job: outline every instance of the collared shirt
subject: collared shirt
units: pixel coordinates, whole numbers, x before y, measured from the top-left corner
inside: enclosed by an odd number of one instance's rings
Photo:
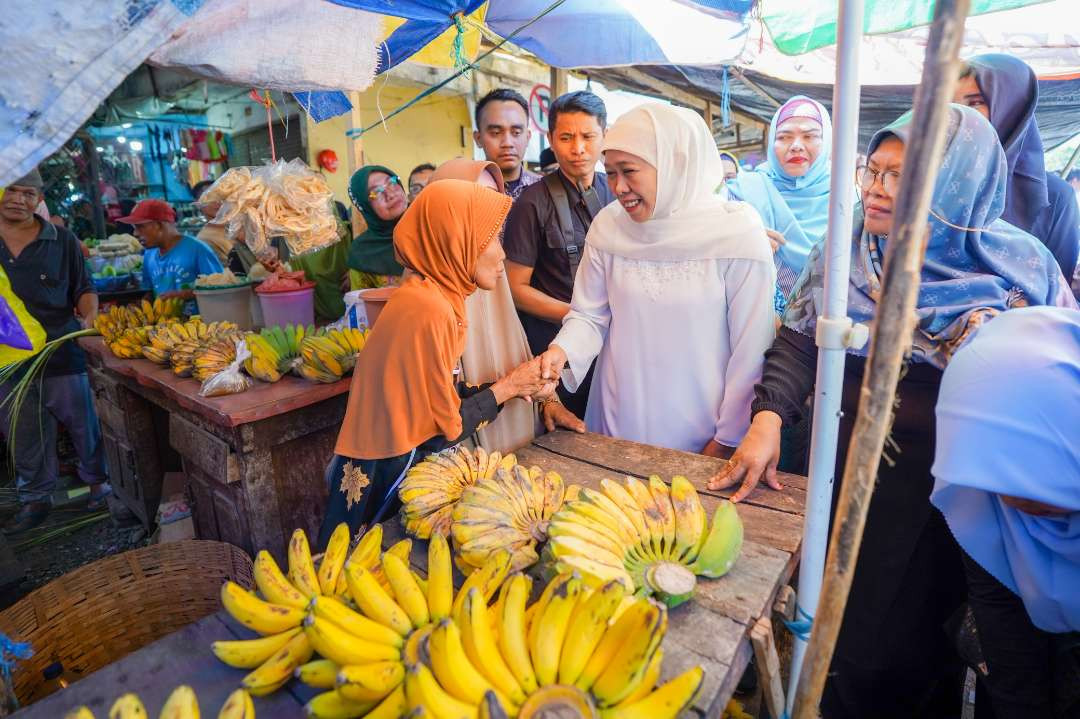
[[[530,285],[559,301],[570,302],[573,288],[569,257],[563,246],[563,240],[557,212],[550,194],[545,184],[537,183],[526,189],[514,203],[507,219],[503,242],[508,261],[534,268]],[[558,176],[562,181],[570,201],[575,243],[583,250],[586,236],[591,220],[581,195],[576,186],[559,171]],[[605,174],[597,172],[592,183],[601,205],[605,206],[615,199],[608,185]]]
[[[75,315],[75,306],[82,294],[95,292],[78,239],[69,231],[35,216],[39,227],[37,236],[17,257],[13,256],[4,242],[0,242],[0,260],[16,295],[21,299],[29,313],[42,325],[49,341],[82,328]],[[85,372],[85,358],[76,343],[68,341],[62,344],[50,359],[45,370],[47,375],[54,376]]]
[[[505,183],[505,193],[513,199],[517,200],[525,189],[537,183],[542,179],[542,175],[537,174],[530,171],[522,166],[522,171],[517,180]]]

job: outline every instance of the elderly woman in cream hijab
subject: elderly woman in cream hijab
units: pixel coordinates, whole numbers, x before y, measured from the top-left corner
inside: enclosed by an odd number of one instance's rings
[[[713,139],[701,117],[687,109],[645,103],[619,118],[607,133],[603,144],[606,175],[617,200],[598,213],[589,231],[568,315],[541,363],[547,378],[559,376],[571,391],[582,381],[593,359],[598,357],[585,420],[590,431],[659,446],[720,456],[720,445],[736,446],[749,426],[752,393],[774,333],[772,306],[775,278],[771,248],[759,215],[748,204],[726,201],[713,191],[723,180],[723,164]]]
[[[505,276],[500,276],[493,290],[477,290],[465,300],[468,329],[465,349],[461,361],[464,380],[472,386],[493,381],[532,358]],[[510,400],[493,423],[478,430],[476,436],[479,445],[490,451],[510,452],[529,442],[536,436],[537,416],[532,404],[524,400]],[[470,181],[504,193],[503,175],[494,162],[456,158],[440,165],[430,179],[431,183],[441,180],[456,179]],[[584,432],[584,424],[558,402],[543,405],[543,421],[549,431],[558,426]]]

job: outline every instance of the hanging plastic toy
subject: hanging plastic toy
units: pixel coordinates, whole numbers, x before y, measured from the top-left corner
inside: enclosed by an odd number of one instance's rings
[[[5,271],[0,266],[0,367],[23,360],[40,352],[46,341],[46,334],[40,323],[28,312],[23,303],[15,294]]]

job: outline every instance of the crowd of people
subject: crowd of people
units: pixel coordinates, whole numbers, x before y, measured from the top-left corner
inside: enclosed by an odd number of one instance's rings
[[[604,102],[588,90],[565,94],[552,102],[542,175],[523,163],[530,137],[528,103],[512,89],[497,89],[476,103],[474,140],[487,159],[419,165],[403,180],[389,167],[368,164],[351,177],[348,194],[366,227],[355,239],[343,221],[339,243],[295,261],[316,283],[316,310],[323,320],[339,318],[345,290],[396,285],[356,364],[345,417],[324,477],[330,492],[318,545],[344,520],[355,533],[397,512],[396,488],[410,466],[430,453],[469,441],[504,453],[555,427],[601,434],[730,460],[707,485],[741,501],[756,491],[783,491],[777,470],[805,471],[807,426],[816,373],[816,332],[823,301],[824,253],[831,185],[829,110],[809,97],[793,96],[777,110],[768,128],[765,163],[753,170],[717,149],[710,127],[693,111],[657,103],[643,104],[609,124]],[[978,671],[977,717],[1080,717],[1080,387],[1080,313],[1071,285],[1080,251],[1080,212],[1070,185],[1046,171],[1034,113],[1039,91],[1033,71],[1014,57],[988,54],[967,63],[950,110],[942,167],[935,184],[908,362],[898,388],[888,459],[881,464],[849,601],[822,704],[823,717],[958,717],[965,663]],[[73,238],[34,217],[41,179],[16,182],[0,200],[0,256],[16,290],[52,337],[70,328],[73,307],[87,323],[97,310],[91,286],[67,256]],[[851,179],[859,200],[850,245],[849,318],[874,324],[912,118],[909,112],[875,134]],[[176,292],[184,272],[220,271],[222,258],[193,238],[180,237],[164,204],[145,200],[125,219],[158,255],[145,263],[155,295]],[[43,389],[45,412],[66,424],[71,405],[93,418],[83,364],[48,371],[77,379]],[[37,450],[17,462],[20,500],[33,509],[14,518],[16,528],[31,525],[45,500],[49,461]],[[868,352],[852,348],[847,356],[836,478],[842,475]],[[107,490],[99,443],[88,429],[81,454],[83,477],[98,496]],[[44,282],[44,263],[73,268],[54,286]]]

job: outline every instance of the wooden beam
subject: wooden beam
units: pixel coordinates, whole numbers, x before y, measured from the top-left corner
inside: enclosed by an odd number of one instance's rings
[[[782,104],[774,98],[765,90],[759,85],[746,77],[744,73],[737,67],[731,65],[732,74],[748,87],[754,91],[774,107],[779,108]]]
[[[663,81],[635,68],[629,67],[621,67],[608,71],[613,75],[621,75],[634,84],[648,89],[644,94],[652,94],[658,98],[671,101],[703,112],[708,101],[670,83]],[[762,126],[766,124],[762,120],[742,112],[732,109],[730,117],[755,125]],[[635,90],[641,94],[642,90]]]
[[[358,135],[348,140],[347,167],[350,178],[354,172],[364,165],[362,136]],[[358,129],[363,128],[362,114],[360,108],[360,92],[351,90],[349,97],[352,107],[349,118],[349,129]],[[366,224],[356,207],[351,205],[350,212],[351,227],[354,238],[366,229]]]
[[[710,133],[714,132],[714,127],[713,120],[717,113],[716,113],[714,105],[711,100],[705,99],[704,118],[709,129]]]
[[[552,67],[550,75],[551,99],[553,101],[568,91],[568,75],[566,70]]]

